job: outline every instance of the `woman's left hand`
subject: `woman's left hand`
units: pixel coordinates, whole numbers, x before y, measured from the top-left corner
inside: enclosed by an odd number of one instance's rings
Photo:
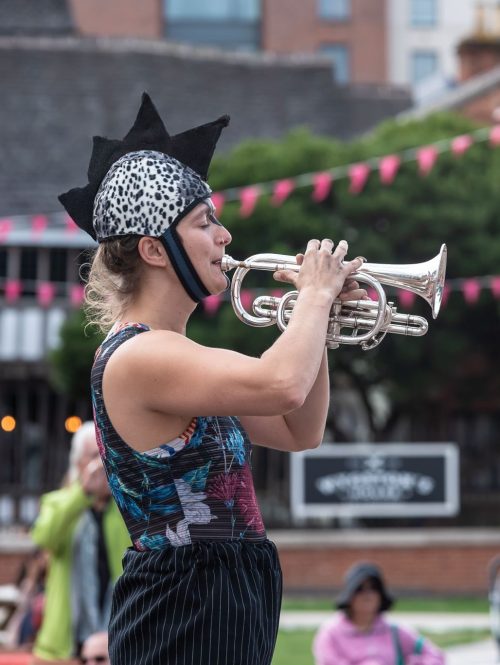
[[[341,291],[338,296],[338,300],[345,301],[369,300],[369,298],[366,289],[361,288],[358,282],[353,279],[347,279]],[[297,265],[301,266],[304,256],[303,254],[297,254],[296,257]]]

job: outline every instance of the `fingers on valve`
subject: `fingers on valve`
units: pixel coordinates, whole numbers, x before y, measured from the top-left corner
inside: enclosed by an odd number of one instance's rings
[[[321,242],[317,239],[310,239],[307,245],[306,252],[306,253],[312,251],[316,251],[320,248]]]

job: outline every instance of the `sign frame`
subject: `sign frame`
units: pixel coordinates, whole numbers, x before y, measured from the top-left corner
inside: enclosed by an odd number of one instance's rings
[[[460,507],[459,448],[457,444],[451,442],[427,443],[417,443],[351,444],[324,442],[319,448],[292,453],[290,464],[290,505],[293,518],[329,518],[372,517],[388,518],[409,517],[454,516],[458,514]],[[307,458],[328,457],[393,457],[398,455],[402,457],[419,457],[438,456],[444,458],[444,501],[428,503],[385,502],[333,503],[313,504],[305,502],[305,467]]]

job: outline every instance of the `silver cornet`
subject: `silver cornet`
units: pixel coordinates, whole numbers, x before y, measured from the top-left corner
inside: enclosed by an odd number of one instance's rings
[[[349,277],[370,285],[377,292],[378,300],[343,301],[335,300],[331,309],[326,340],[326,348],[336,348],[341,344],[360,345],[363,350],[375,348],[388,333],[422,337],[428,330],[428,321],[423,317],[398,313],[392,302],[388,302],[382,284],[411,291],[428,302],[432,310],[433,319],[437,317],[441,304],[445,280],[447,249],[443,243],[438,255],[426,262],[403,265],[367,263]],[[290,291],[280,298],[263,295],[256,298],[252,304],[253,316],[244,308],[240,297],[243,279],[250,270],[262,270],[267,271],[288,270],[299,271],[300,267],[293,256],[268,253],[254,255],[243,261],[238,261],[227,255],[222,258],[221,266],[223,271],[235,270],[231,283],[231,299],[234,310],[240,320],[251,326],[262,327],[277,324],[281,331],[285,330],[292,315],[299,291]],[[340,334],[343,328],[351,329],[351,335]]]

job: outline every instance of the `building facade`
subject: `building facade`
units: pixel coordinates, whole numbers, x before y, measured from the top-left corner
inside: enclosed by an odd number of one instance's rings
[[[75,401],[55,391],[51,385],[48,355],[58,345],[61,326],[69,314],[81,304],[82,290],[78,271],[84,258],[83,251],[90,246],[84,233],[64,225],[63,214],[41,225],[41,217],[13,219],[8,231],[4,220],[0,243],[0,290],[1,294],[0,321],[0,442],[3,463],[0,468],[0,525],[31,522],[36,513],[38,496],[43,492],[60,485],[67,465],[71,426],[67,420],[72,416],[83,420],[90,417],[88,396]]]
[[[487,0],[480,3],[476,0],[388,0],[388,82],[397,85],[407,85],[411,87],[417,104],[426,103],[454,87],[462,80],[458,50],[458,46],[464,38],[474,32],[487,32],[493,30],[498,20],[497,0]]]
[[[140,3],[127,0],[71,0],[72,11],[79,33],[84,36],[141,37],[156,39],[163,37],[173,42],[186,43],[196,46],[208,46],[237,51],[263,51],[280,54],[321,54],[332,61],[335,79],[340,83],[378,84],[387,82],[387,31],[386,0],[220,0],[209,2],[202,0],[145,0]]]

